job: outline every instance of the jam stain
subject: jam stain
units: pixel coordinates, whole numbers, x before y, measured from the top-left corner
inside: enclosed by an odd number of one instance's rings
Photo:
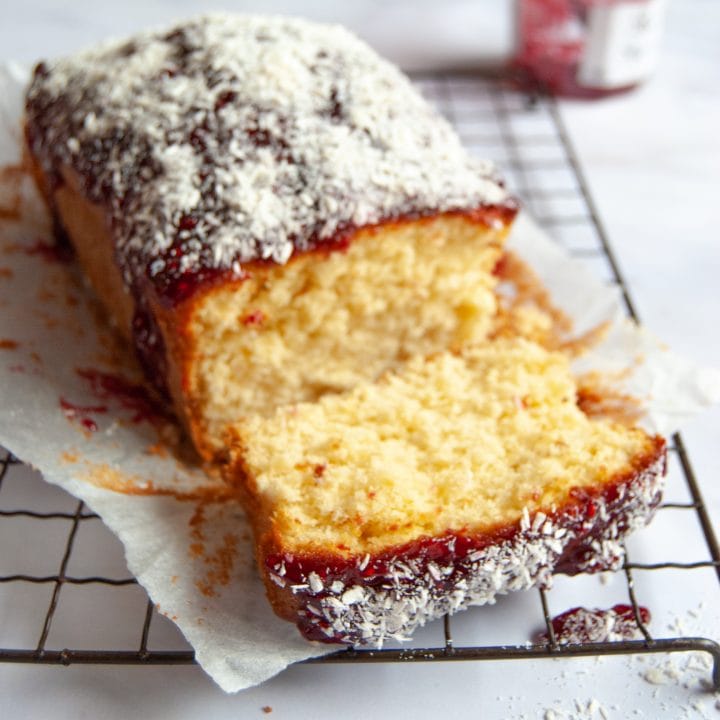
[[[143,384],[135,383],[120,375],[89,368],[75,370],[77,375],[86,381],[92,394],[100,400],[113,400],[123,408],[131,413],[131,422],[136,424],[142,422],[154,422],[167,419],[161,409],[157,406],[149,392]]]
[[[61,242],[48,242],[39,238],[35,243],[24,250],[27,255],[38,256],[48,263],[61,264],[66,264],[72,261],[73,255],[69,246]]]
[[[132,382],[123,376],[87,368],[76,370],[77,375],[86,382],[92,395],[100,401],[112,401],[130,413],[130,422],[134,423],[149,422],[156,425],[160,421],[165,422],[169,419],[156,405],[147,389],[141,384]],[[95,432],[99,429],[97,421],[93,416],[99,414],[108,414],[109,404],[79,405],[60,397],[59,401],[62,412],[68,420],[79,423],[86,431]]]
[[[154,314],[147,308],[147,304],[139,293],[136,293],[136,307],[132,322],[132,334],[137,357],[146,377],[160,395],[166,400],[170,400],[170,395],[167,380],[168,365],[164,341],[158,324]]]
[[[64,398],[60,396],[59,401],[60,407],[67,420],[79,423],[87,432],[96,432],[98,429],[97,421],[91,415],[104,414],[109,410],[106,406],[83,406],[72,403],[68,401]]]
[[[497,262],[493,272],[499,283],[496,293],[499,308],[492,333],[493,337],[521,336],[534,341],[547,349],[560,351],[572,357],[580,356],[600,343],[605,337],[609,328],[608,321],[602,322],[578,335],[573,334],[573,323],[571,318],[555,304],[543,281],[529,265],[512,251],[505,251]]]
[[[551,622],[556,640],[559,644],[574,644],[608,642],[631,640],[639,637],[641,633],[632,606],[625,604],[618,604],[609,609],[588,609],[581,607],[573,608],[553,618]],[[643,625],[647,625],[651,619],[650,611],[645,607],[639,607],[639,616]],[[538,640],[545,643],[549,641],[547,633],[543,633],[538,636]]]
[[[264,313],[260,310],[256,310],[251,312],[242,318],[242,324],[248,326],[260,326],[264,323],[266,318]]]

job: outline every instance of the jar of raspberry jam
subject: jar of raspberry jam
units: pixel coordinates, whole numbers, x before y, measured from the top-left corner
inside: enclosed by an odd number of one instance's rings
[[[568,97],[599,98],[631,90],[648,78],[654,69],[658,58],[666,1],[662,0],[516,0],[517,48],[513,65],[523,85],[530,87],[540,87],[554,94]]]

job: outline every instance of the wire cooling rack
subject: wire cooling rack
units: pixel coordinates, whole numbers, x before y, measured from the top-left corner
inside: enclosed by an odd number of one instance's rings
[[[194,654],[167,620],[160,615],[125,567],[120,544],[82,502],[43,482],[9,453],[0,454],[0,661],[55,664],[193,664]],[[493,159],[536,220],[573,255],[582,258],[608,282],[620,287],[628,314],[637,321],[637,314],[554,100],[515,93],[496,79],[457,75],[425,75],[414,78],[423,92],[454,124],[466,146],[476,155]],[[467,622],[444,618],[444,642],[416,647],[375,650],[350,649],[309,661],[314,663],[343,662],[434,661],[538,658],[701,651],[712,656],[712,684],[720,690],[720,645],[706,637],[656,637],[642,620],[636,585],[638,574],[684,572],[683,582],[690,590],[698,585],[686,580],[691,573],[712,574],[710,597],[683,596],[688,608],[695,602],[719,603],[720,550],[682,439],[676,434],[669,443],[671,496],[659,509],[659,516],[668,515],[671,528],[681,528],[681,533],[697,532],[696,558],[652,558],[653,562],[633,562],[631,552],[616,575],[621,577],[625,602],[631,606],[642,640],[572,644],[559,644],[553,630],[548,592],[537,590],[537,615],[548,639],[534,643],[480,645],[466,642],[454,624],[467,628]],[[103,619],[94,616],[99,606],[110,610]],[[576,604],[592,607],[596,601],[592,596]]]

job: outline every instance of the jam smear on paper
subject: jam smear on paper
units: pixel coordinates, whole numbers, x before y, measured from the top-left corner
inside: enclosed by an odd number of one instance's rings
[[[92,416],[98,414],[105,414],[109,409],[105,406],[83,406],[72,403],[60,396],[59,401],[60,407],[63,413],[68,420],[79,423],[83,429],[89,432],[95,432],[99,429],[96,421]]]
[[[29,246],[24,250],[27,255],[38,256],[48,263],[59,263],[66,264],[72,261],[73,257],[72,251],[69,245],[59,241],[49,242],[42,239],[37,239],[33,244]]]
[[[147,388],[143,384],[134,382],[121,375],[90,368],[82,368],[76,370],[77,375],[86,381],[93,395],[100,400],[114,400],[124,409],[131,413],[131,423],[139,423],[145,421],[153,422],[159,419],[167,419],[162,411],[155,402]]]

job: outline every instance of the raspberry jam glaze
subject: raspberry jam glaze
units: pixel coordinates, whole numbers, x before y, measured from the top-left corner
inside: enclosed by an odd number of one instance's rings
[[[617,604],[609,609],[588,609],[581,607],[573,608],[553,618],[551,622],[556,641],[560,644],[596,643],[629,640],[637,638],[641,633],[633,607],[626,604]],[[651,620],[651,613],[646,607],[638,606],[638,615],[641,623],[646,626]],[[547,642],[550,638],[544,633],[539,636],[540,642]]]

